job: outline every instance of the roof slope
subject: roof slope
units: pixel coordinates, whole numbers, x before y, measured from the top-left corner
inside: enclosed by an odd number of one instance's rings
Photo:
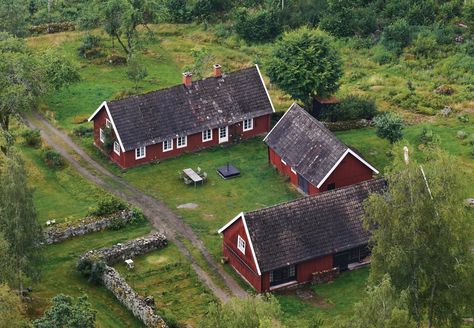
[[[286,163],[292,167],[302,176],[311,183],[316,186],[321,182],[339,161],[349,148],[321,123],[296,103],[294,103],[270,132],[264,140],[266,144],[276,152]]]
[[[107,102],[109,110],[126,151],[142,146],[158,143],[165,139],[199,132],[209,128],[215,128],[235,123],[244,119],[256,117],[273,112],[273,108],[257,66],[253,66],[242,70],[227,74],[223,74],[221,78],[211,77],[196,81],[188,88],[182,84],[170,88],[154,91],[146,94],[134,96],[120,100]]]
[[[259,265],[262,272],[267,272],[278,268],[363,245],[368,242],[369,234],[362,224],[362,219],[364,212],[363,203],[372,192],[382,192],[387,184],[383,179],[364,181],[359,184],[322,193],[250,212],[244,214],[247,226],[257,259]]]

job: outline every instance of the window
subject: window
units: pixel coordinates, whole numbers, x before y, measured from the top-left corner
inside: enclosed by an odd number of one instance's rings
[[[273,286],[293,281],[296,279],[296,267],[295,265],[291,265],[286,267],[271,271],[270,274],[270,286]]]
[[[106,120],[106,127],[109,128],[111,127],[111,123],[109,119],[107,117]]]
[[[285,162],[282,158],[281,161],[281,163],[285,165],[287,165],[286,160]]]
[[[163,152],[169,151],[173,149],[173,139],[166,139],[162,142],[163,146]]]
[[[99,130],[100,134],[99,132],[100,136],[100,140],[103,144],[105,141],[105,134],[102,128],[100,128]]]
[[[141,148],[136,148],[136,154],[135,158],[137,159],[141,159],[146,157],[146,147],[139,147]]]
[[[335,183],[330,183],[332,184],[328,184],[327,188],[328,192],[330,190],[334,190],[336,187]]]
[[[114,146],[113,144],[114,152],[118,155],[120,155],[120,146],[118,142],[116,141],[114,141]]]
[[[239,234],[238,239],[237,246],[240,251],[244,254],[245,254],[245,250],[246,244],[245,240],[243,240]]]
[[[176,144],[177,148],[183,148],[187,146],[187,136],[181,136],[176,139]]]
[[[208,129],[210,130],[206,130],[202,132],[202,141],[204,142],[211,141],[212,139],[212,129]]]
[[[243,122],[243,131],[248,131],[253,129],[253,119],[245,119]]]

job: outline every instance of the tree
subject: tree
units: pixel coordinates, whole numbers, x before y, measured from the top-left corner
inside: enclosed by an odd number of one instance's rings
[[[404,126],[403,122],[401,118],[393,114],[389,113],[385,113],[375,117],[374,121],[376,129],[376,133],[378,137],[386,139],[392,144],[399,140],[403,137],[403,133],[402,133]]]
[[[274,9],[266,10],[268,9],[254,10],[241,9],[237,11],[234,27],[238,35],[247,41],[254,42],[264,42],[274,40],[282,31],[282,26],[280,22],[280,17],[279,12]]]
[[[148,75],[148,73],[145,67],[139,59],[134,56],[128,60],[128,66],[126,74],[127,76],[134,84],[135,91],[137,91],[139,87],[139,82],[146,78]]]
[[[19,328],[25,328],[29,327],[28,321],[25,315],[25,309],[21,301],[20,297],[10,290],[7,285],[2,284],[0,287],[0,327]]]
[[[28,185],[26,172],[23,160],[14,148],[10,148],[9,152],[3,162],[3,166],[0,173],[0,181],[2,181],[0,188],[0,231],[8,244],[8,255],[10,259],[10,263],[15,273],[7,278],[9,285],[18,287],[21,293],[23,290],[23,282],[26,277],[34,280],[39,277],[38,264],[42,258],[41,249],[42,233],[40,225],[37,220],[37,213],[33,201],[33,191]]]
[[[214,57],[209,52],[205,47],[201,48],[191,48],[191,56],[193,59],[193,65],[184,67],[184,71],[188,71],[192,72],[194,76],[199,79],[203,77],[205,73],[204,72],[210,68],[210,64]]]
[[[200,326],[203,327],[226,328],[248,327],[263,328],[271,328],[282,327],[280,320],[282,313],[279,304],[276,298],[271,296],[263,296],[251,297],[243,299],[235,298],[222,305],[213,303],[209,306],[208,313],[203,319]]]
[[[410,316],[416,321],[418,328],[425,317],[428,321],[428,327],[437,326],[459,327],[463,315],[473,308],[474,282],[472,278],[473,256],[471,249],[472,243],[472,221],[463,202],[465,196],[464,177],[457,162],[451,157],[439,151],[432,153],[427,164],[421,166],[411,159],[407,165],[397,157],[392,168],[388,170],[387,179],[389,188],[385,194],[372,194],[366,205],[366,226],[372,228],[371,244],[373,244],[370,283],[375,284],[381,282],[387,273],[390,277],[396,293],[405,293]]]
[[[286,33],[281,41],[277,42],[267,66],[267,72],[272,82],[288,93],[295,99],[301,100],[305,103],[307,108],[313,108],[314,99],[318,96],[326,97],[337,91],[339,87],[339,80],[343,74],[340,56],[330,43],[330,39],[324,34],[317,30],[312,30],[305,27],[292,32]],[[319,113],[313,113],[317,117]]]
[[[25,35],[28,15],[27,2],[26,0],[0,0],[0,31],[11,33],[13,35],[17,36],[21,36]]]
[[[73,328],[94,328],[96,319],[96,311],[92,309],[91,305],[87,300],[87,296],[83,296],[78,298],[73,298],[67,295],[59,294],[52,298],[52,306],[46,310],[44,316],[38,319],[33,322],[33,327],[38,328],[60,328],[64,327]]]

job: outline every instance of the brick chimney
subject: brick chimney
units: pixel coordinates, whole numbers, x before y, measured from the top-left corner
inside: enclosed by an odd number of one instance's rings
[[[183,75],[183,80],[182,80],[184,85],[189,88],[190,86],[191,88],[192,82],[192,73],[190,72],[184,72]]]
[[[213,67],[213,71],[214,77],[219,78],[222,76],[221,67],[221,65],[219,64],[214,64]]]

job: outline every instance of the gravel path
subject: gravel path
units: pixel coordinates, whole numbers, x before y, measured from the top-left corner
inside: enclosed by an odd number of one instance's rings
[[[30,127],[40,129],[42,137],[46,143],[60,153],[82,176],[118,197],[141,209],[156,230],[164,233],[168,239],[175,243],[180,251],[187,257],[200,280],[223,302],[227,301],[230,296],[244,297],[248,296],[247,292],[215,261],[205,247],[203,243],[194,232],[184,221],[161,202],[132,186],[126,181],[110,172],[92,158],[66,134],[50,124],[47,120],[37,114],[30,114],[26,119]],[[198,250],[206,262],[206,266],[210,268],[214,276],[221,280],[228,290],[222,288],[214,282],[208,272],[203,269],[195,257],[182,242],[183,238],[188,240],[196,250]]]

